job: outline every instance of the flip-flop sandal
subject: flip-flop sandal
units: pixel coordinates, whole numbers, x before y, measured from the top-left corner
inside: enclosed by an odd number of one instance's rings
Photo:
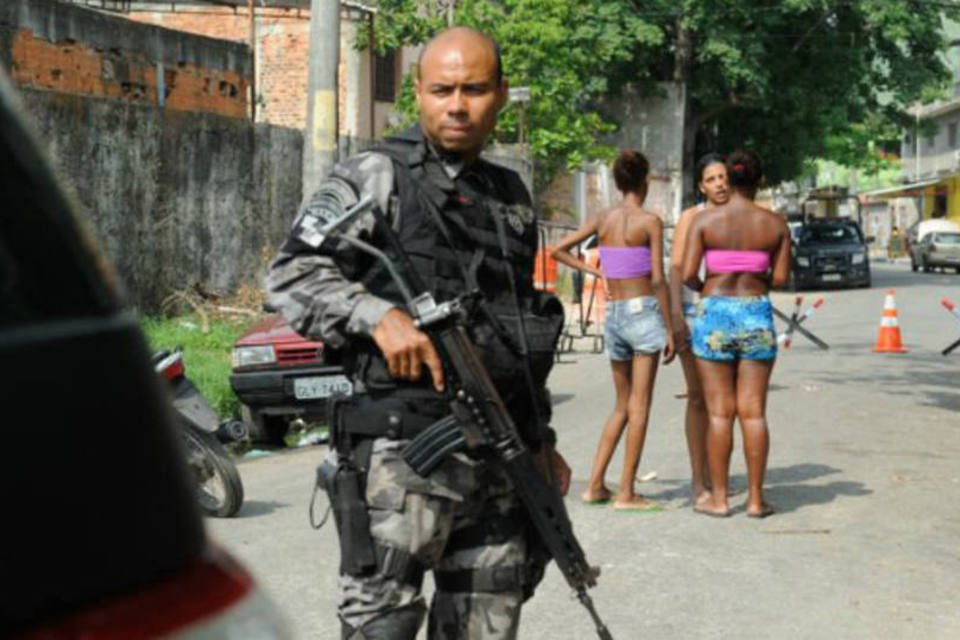
[[[620,512],[630,512],[642,514],[645,513],[654,513],[663,511],[664,509],[663,505],[651,502],[636,506],[626,505],[620,506],[616,503],[613,504],[613,509]]]
[[[596,506],[609,504],[611,502],[611,498],[607,498],[593,499],[589,500],[581,498],[582,504],[589,506]]]
[[[753,513],[747,512],[746,515],[751,518],[762,519],[767,517],[776,513],[776,509],[770,505],[764,504],[762,510],[757,513]]]
[[[693,506],[693,511],[699,514],[715,518],[727,518],[732,515],[732,511],[729,510],[725,512],[717,512],[698,508]]]

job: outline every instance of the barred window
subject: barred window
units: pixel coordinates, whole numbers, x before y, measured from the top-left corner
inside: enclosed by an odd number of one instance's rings
[[[374,98],[377,101],[388,102],[394,102],[396,97],[397,88],[396,77],[397,75],[395,51],[389,51],[382,55],[376,55],[374,59]]]

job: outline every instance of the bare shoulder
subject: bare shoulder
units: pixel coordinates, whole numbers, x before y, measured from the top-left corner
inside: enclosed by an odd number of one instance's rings
[[[617,216],[623,209],[622,204],[618,203],[595,212],[588,215],[588,220],[593,220],[598,227],[600,227],[608,220]]]
[[[689,224],[696,216],[705,209],[699,205],[694,205],[682,211],[678,220],[678,226],[685,223]]]
[[[712,207],[699,210],[691,217],[691,227],[701,228],[708,225],[713,221],[723,216],[725,209],[722,205],[721,207]]]
[[[663,220],[660,216],[645,209],[642,209],[642,219],[649,228],[662,231],[664,225]]]
[[[770,221],[771,224],[775,225],[779,228],[784,229],[788,229],[785,216],[779,214],[768,208],[757,205],[756,208],[766,220]]]

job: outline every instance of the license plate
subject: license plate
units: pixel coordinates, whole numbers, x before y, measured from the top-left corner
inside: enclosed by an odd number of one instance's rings
[[[326,398],[335,394],[352,395],[352,383],[345,375],[332,375],[330,376],[317,376],[298,378],[294,379],[294,397],[299,400]]]
[[[825,274],[821,277],[824,282],[839,281],[841,280],[841,274]]]

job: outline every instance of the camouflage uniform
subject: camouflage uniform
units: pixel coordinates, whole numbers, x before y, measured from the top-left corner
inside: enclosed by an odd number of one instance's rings
[[[462,454],[451,455],[426,479],[416,474],[399,456],[407,441],[380,437],[374,439],[367,469],[365,493],[371,535],[378,548],[391,550],[378,558],[378,570],[369,575],[341,575],[339,611],[346,638],[413,638],[427,610],[419,591],[423,570],[433,570],[437,589],[430,607],[429,638],[515,638],[521,605],[542,575],[543,557],[528,552],[526,516],[502,472],[491,463]],[[384,314],[394,304],[369,292],[360,281],[347,277],[332,256],[294,248],[288,243],[272,265],[267,282],[270,301],[300,334],[324,339],[331,347],[343,346],[356,336],[369,336]],[[395,171],[391,159],[380,153],[367,151],[338,164],[320,192],[352,185],[361,196],[369,194],[393,228],[399,228],[401,209],[396,196]],[[374,225],[372,215],[354,221],[346,233],[369,236]],[[464,168],[456,160],[436,158],[452,180]],[[404,578],[384,567],[392,564],[390,553],[402,558]],[[294,223],[293,237],[305,226],[310,204]],[[355,380],[356,392],[365,392],[362,380]],[[338,453],[331,450],[330,457],[335,465]]]
[[[418,477],[399,456],[405,442],[381,438],[374,442],[367,482],[366,497],[371,518],[371,531],[376,541],[407,550],[428,569],[442,573],[476,569],[498,569],[519,574],[525,570],[526,538],[522,526],[512,531],[509,526],[489,527],[482,543],[457,545],[458,532],[475,528],[481,523],[512,521],[523,523],[523,517],[516,498],[502,473],[490,464],[459,454],[451,456],[427,478]],[[518,588],[503,592],[489,593],[478,590],[473,593],[436,591],[430,607],[429,634],[430,638],[515,638],[524,593]],[[376,575],[360,577],[345,575],[340,576],[341,598],[339,612],[342,619],[353,627],[359,627],[387,609],[411,607],[422,612],[425,608],[419,587]]]

